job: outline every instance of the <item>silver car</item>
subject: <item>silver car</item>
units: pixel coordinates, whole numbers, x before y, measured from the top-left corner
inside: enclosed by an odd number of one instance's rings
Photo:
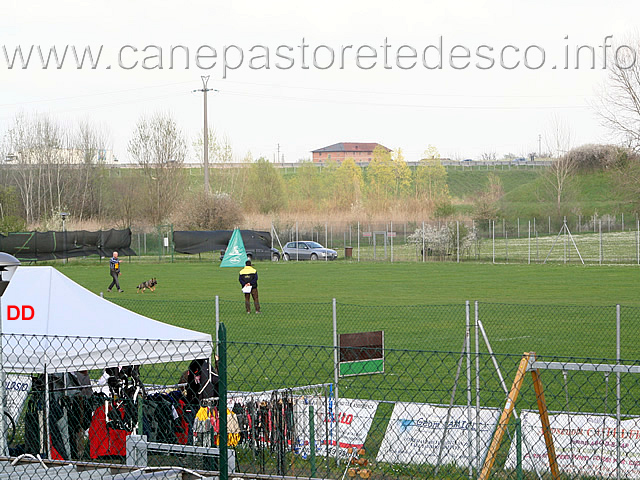
[[[285,260],[333,260],[337,259],[337,252],[334,250],[325,248],[320,244],[314,241],[300,241],[298,242],[290,242],[285,245],[283,249],[284,257]]]

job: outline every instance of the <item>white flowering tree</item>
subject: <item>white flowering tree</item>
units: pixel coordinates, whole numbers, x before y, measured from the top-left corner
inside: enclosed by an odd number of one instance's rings
[[[469,252],[472,246],[478,237],[475,227],[469,228],[464,224],[460,223],[457,230],[455,222],[450,222],[439,227],[434,225],[425,224],[424,228],[417,228],[414,233],[407,236],[407,242],[414,244],[421,249],[424,245],[423,256],[437,256],[444,257],[456,254],[458,248],[461,256]]]

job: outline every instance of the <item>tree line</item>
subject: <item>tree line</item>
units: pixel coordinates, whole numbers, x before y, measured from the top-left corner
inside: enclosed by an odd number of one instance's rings
[[[184,168],[191,147],[198,158],[202,155],[202,137],[189,145],[188,139],[169,113],[157,113],[139,119],[126,148],[131,162],[141,167],[136,169],[112,168],[104,155],[109,151],[109,131],[86,121],[72,126],[46,115],[17,115],[1,139],[0,154],[2,159],[0,195],[0,231],[15,231],[30,228],[59,229],[60,213],[67,212],[74,221],[93,220],[109,226],[152,225],[170,222],[181,228],[229,228],[241,222],[244,213],[276,214],[283,211],[319,213],[328,211],[358,214],[402,209],[426,216],[450,209],[451,200],[448,189],[446,169],[440,164],[438,151],[432,146],[424,153],[428,156],[413,170],[407,165],[400,148],[392,153],[380,147],[374,151],[370,165],[363,170],[351,157],[340,164],[329,162],[321,168],[309,162],[301,162],[294,174],[285,174],[264,158],[253,160],[249,153],[244,159],[246,167],[211,168],[211,194],[205,194],[199,169]],[[231,163],[234,158],[229,139],[209,131],[209,157],[213,163]]]

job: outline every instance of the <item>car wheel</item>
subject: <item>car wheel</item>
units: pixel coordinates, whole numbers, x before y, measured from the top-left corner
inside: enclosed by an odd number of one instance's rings
[[[287,253],[284,254],[284,259],[285,261],[289,261],[290,259],[290,255]]]
[[[319,259],[318,258],[317,254],[313,253],[312,255],[311,253],[310,259],[311,261],[315,261]]]
[[[272,261],[277,262],[280,260],[280,255],[277,253],[273,253],[272,256]]]

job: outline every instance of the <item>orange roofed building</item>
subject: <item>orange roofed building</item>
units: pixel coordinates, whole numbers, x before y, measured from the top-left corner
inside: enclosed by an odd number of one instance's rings
[[[311,151],[313,155],[312,160],[315,163],[324,163],[332,160],[341,163],[347,158],[352,158],[357,163],[369,163],[373,157],[373,152],[376,147],[380,147],[389,152],[392,150],[377,143],[365,143],[343,142]]]

